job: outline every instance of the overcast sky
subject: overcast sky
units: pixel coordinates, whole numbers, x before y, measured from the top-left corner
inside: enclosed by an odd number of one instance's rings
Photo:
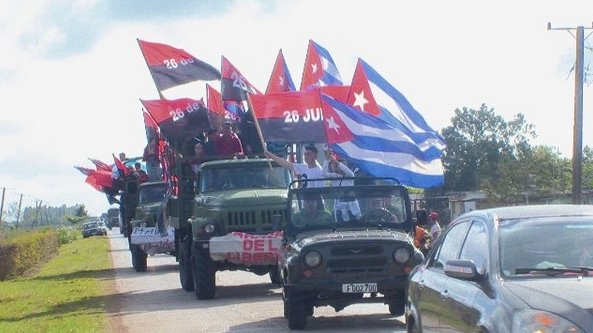
[[[87,156],[110,162],[112,153],[125,152],[130,156],[141,154],[145,140],[139,99],[159,98],[136,42],[136,38],[183,48],[195,56],[218,67],[221,55],[225,55],[259,90],[265,90],[278,49],[282,48],[295,83],[299,87],[308,39],[312,39],[330,51],[345,83],[350,82],[358,56],[363,58],[400,90],[436,130],[448,126],[455,109],[465,106],[475,108],[485,103],[507,119],[520,112],[534,125],[539,136],[534,143],[555,146],[566,156],[570,156],[572,143],[574,76],[568,76],[574,61],[575,41],[566,31],[546,31],[548,20],[554,27],[583,25],[590,27],[593,20],[593,1],[469,1],[320,1],[316,0],[254,1],[44,0],[0,1],[0,102],[0,187],[9,187],[7,201],[16,201],[18,192],[27,194],[24,205],[31,205],[36,197],[51,205],[84,203],[92,214],[100,214],[108,208],[106,197],[84,183],[84,177],[72,165],[91,166]],[[593,87],[585,87],[584,145],[593,145]],[[164,92],[167,98],[189,97],[198,99],[205,95],[202,85],[191,84]]]

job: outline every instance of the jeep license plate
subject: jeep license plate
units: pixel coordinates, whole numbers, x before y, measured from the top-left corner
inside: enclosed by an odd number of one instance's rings
[[[371,293],[378,292],[378,290],[377,283],[354,283],[350,284],[342,284],[342,292],[345,293]]]

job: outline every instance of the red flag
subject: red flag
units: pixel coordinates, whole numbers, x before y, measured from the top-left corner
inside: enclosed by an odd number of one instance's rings
[[[144,123],[146,128],[155,129],[157,128],[157,125],[155,121],[151,116],[149,113],[143,111],[143,115]]]
[[[85,181],[88,184],[99,191],[104,192],[107,190],[110,190],[114,188],[114,185],[112,176],[111,171],[102,170],[98,170],[88,175]]]
[[[74,166],[74,168],[78,170],[83,174],[87,176],[95,172],[95,170],[83,167],[78,166]]]
[[[322,111],[319,91],[315,90],[301,92],[290,92],[262,95],[256,95],[250,96],[250,100],[254,114],[257,118],[264,137],[265,141],[278,142],[303,143],[319,143],[326,142]]]
[[[120,175],[121,176],[125,177],[130,175],[130,172],[123,162],[113,154],[112,153],[114,160],[115,164]]]
[[[211,126],[208,116],[208,112],[202,100],[196,100],[184,98],[183,99],[171,100],[162,99],[158,100],[140,100],[155,121],[160,129],[163,136],[170,141],[175,141],[190,136],[196,136]]]
[[[190,82],[200,80],[208,81],[220,79],[220,72],[214,67],[196,58],[182,49],[175,48],[168,45],[138,40],[139,45],[157,87],[159,91]]]
[[[301,91],[310,89],[315,87],[335,85],[342,85],[341,77],[331,56],[328,51],[328,50],[311,40],[309,41],[300,89]]]
[[[222,106],[222,98],[220,93],[214,88],[207,84],[207,102],[208,110],[214,113],[219,115],[224,116],[225,112]]]
[[[374,97],[367,77],[361,59],[359,59],[353,76],[351,87],[347,103],[357,109],[375,116],[379,116],[381,112],[379,107]]]
[[[351,87],[349,86],[324,86],[318,88],[321,93],[330,96],[335,99],[341,102],[345,103],[347,102]]]
[[[235,101],[242,101],[247,99],[247,94],[260,94],[262,93],[244,77],[239,70],[232,65],[223,55],[222,57],[222,74],[221,87],[222,100],[226,101],[230,100]]]
[[[282,92],[295,91],[296,89],[291,76],[289,72],[281,49],[279,51],[266,91],[266,94]]]
[[[90,161],[95,164],[97,170],[103,170],[111,172],[112,168],[112,166],[105,163],[99,160],[89,158]]]

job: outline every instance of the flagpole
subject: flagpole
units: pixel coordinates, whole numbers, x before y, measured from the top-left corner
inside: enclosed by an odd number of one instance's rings
[[[159,95],[160,99],[165,99],[165,98],[162,93],[159,89],[154,75],[152,71],[150,69],[150,65],[149,67],[148,61],[141,46],[139,38],[137,38],[137,41],[144,59],[146,64],[148,68],[156,88]]]
[[[247,93],[247,101],[249,109],[252,113],[256,130],[264,151],[268,151],[267,150],[266,144],[263,138],[263,136],[259,123],[258,119],[252,106],[249,93]],[[271,170],[275,173],[275,171],[273,167],[269,158],[267,158],[267,160]]]

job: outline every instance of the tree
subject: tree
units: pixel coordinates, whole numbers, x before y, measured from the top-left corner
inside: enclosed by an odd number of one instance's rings
[[[519,113],[510,121],[506,121],[499,115],[495,114],[494,109],[483,104],[476,110],[465,107],[455,110],[455,115],[451,120],[452,124],[442,130],[442,134],[448,146],[443,155],[443,162],[445,170],[445,191],[462,191],[486,189],[496,192],[495,186],[500,180],[501,173],[505,173],[505,168],[511,168],[516,160],[527,154],[530,150],[529,140],[536,137],[533,125],[526,122],[524,115]]]

